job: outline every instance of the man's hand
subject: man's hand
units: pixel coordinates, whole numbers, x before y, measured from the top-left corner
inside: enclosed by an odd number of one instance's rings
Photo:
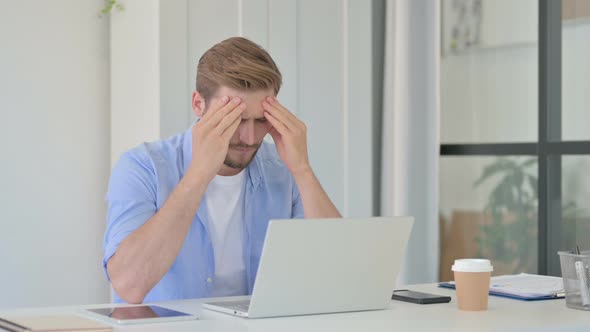
[[[285,163],[290,172],[295,176],[311,171],[308,158],[307,143],[307,129],[304,123],[297,118],[283,106],[273,97],[267,97],[262,103],[265,118],[271,123],[273,127],[269,132],[273,139],[280,157]]]
[[[307,130],[305,124],[297,118],[284,107],[273,97],[267,97],[262,103],[265,118],[270,122],[273,127],[269,132],[273,138],[278,152],[281,158],[293,176],[295,182],[299,190],[304,211],[305,218],[335,218],[342,217],[323,189],[314,174],[309,164],[307,146]]]
[[[241,121],[241,114],[247,106],[237,97],[230,100],[226,95],[218,100],[213,100],[209,110],[192,128],[192,160],[189,170],[209,181],[218,173],[225,159],[228,152],[230,139],[234,134]]]

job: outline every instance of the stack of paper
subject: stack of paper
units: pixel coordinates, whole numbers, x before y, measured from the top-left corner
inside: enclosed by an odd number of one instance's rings
[[[490,295],[502,296],[524,300],[540,300],[562,298],[565,296],[564,292],[563,281],[561,277],[547,276],[521,273],[516,275],[495,276],[491,278]],[[439,283],[439,287],[451,288],[455,288],[454,282]]]

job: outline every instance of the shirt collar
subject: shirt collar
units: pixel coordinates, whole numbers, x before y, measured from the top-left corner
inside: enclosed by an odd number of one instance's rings
[[[250,182],[253,188],[255,188],[259,185],[262,180],[262,174],[260,161],[259,155],[261,151],[259,150],[254,158],[250,164],[246,169],[248,175],[248,179]],[[192,125],[188,130],[184,132],[183,137],[182,149],[183,155],[183,168],[182,172],[183,176],[190,165],[192,158]],[[259,149],[263,149],[262,145]]]

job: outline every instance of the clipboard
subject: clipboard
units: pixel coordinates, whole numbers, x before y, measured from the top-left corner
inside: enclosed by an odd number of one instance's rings
[[[521,273],[522,274],[492,277],[489,294],[495,296],[525,301],[535,301],[544,300],[561,299],[565,297],[562,278],[550,276],[537,275]],[[442,282],[437,285],[442,288],[455,289],[455,282]],[[521,287],[526,284],[526,288]]]

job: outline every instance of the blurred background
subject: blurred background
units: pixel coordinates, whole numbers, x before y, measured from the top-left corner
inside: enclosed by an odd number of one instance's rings
[[[0,168],[0,308],[110,302],[110,291],[101,266],[106,210],[104,199],[111,167],[122,153],[140,143],[164,138],[186,129],[195,121],[190,106],[198,58],[212,45],[231,36],[246,36],[268,50],[281,70],[285,81],[278,99],[307,124],[310,159],[317,177],[344,216],[411,215],[416,218],[400,283],[420,283],[451,279],[450,266],[456,257],[490,257],[498,275],[523,272],[559,275],[556,250],[590,247],[590,67],[590,0],[194,0],[0,0],[0,147],[3,152]]]

